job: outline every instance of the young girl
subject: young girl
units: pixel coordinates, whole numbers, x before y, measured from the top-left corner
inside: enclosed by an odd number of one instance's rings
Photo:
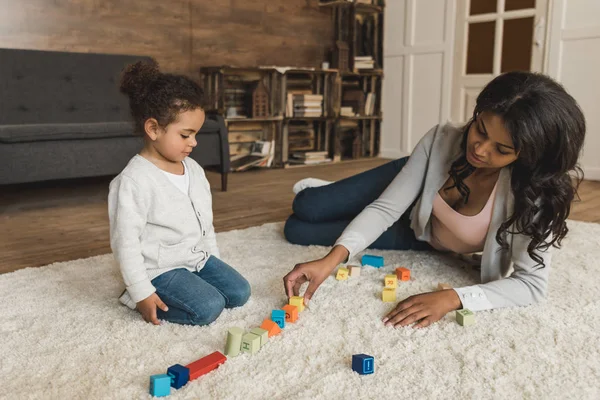
[[[285,225],[285,237],[292,243],[334,246],[327,256],[319,260],[296,265],[284,278],[287,296],[297,295],[301,284],[309,282],[305,297],[307,302],[337,265],[367,248],[407,250],[433,250],[463,254],[481,252],[481,284],[412,296],[400,302],[382,321],[387,325],[425,327],[437,321],[450,311],[464,307],[473,311],[531,304],[544,298],[546,294],[552,247],[558,247],[568,231],[566,221],[578,182],[571,179],[570,172],[581,172],[577,162],[585,137],[585,119],[575,100],[558,84],[546,76],[525,72],[510,72],[493,79],[479,94],[472,119],[462,128],[436,126],[423,137],[410,156],[332,184],[304,189],[296,196],[293,206],[294,213]]]
[[[196,145],[195,136],[204,123],[205,115],[202,107],[203,91],[195,82],[183,76],[160,73],[155,61],[136,63],[127,67],[123,73],[120,88],[121,92],[128,95],[136,133],[144,137],[144,145],[139,154],[133,157],[123,171],[111,182],[108,201],[110,224],[111,247],[120,266],[126,289],[120,298],[121,302],[141,313],[145,321],[159,324],[159,319],[182,324],[205,325],[214,321],[225,308],[237,307],[245,304],[250,295],[250,285],[240,274],[220,259],[213,224],[211,191],[203,170],[194,160],[188,157]]]

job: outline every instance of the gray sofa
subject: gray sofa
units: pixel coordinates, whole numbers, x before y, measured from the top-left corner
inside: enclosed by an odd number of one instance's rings
[[[121,171],[132,156],[141,149],[142,139],[133,135],[132,125],[126,96],[119,93],[118,86],[119,75],[125,65],[144,58],[137,56],[0,49],[0,185],[60,179],[115,175]],[[215,165],[222,176],[221,188],[224,192],[227,187],[227,175],[230,165],[227,129],[221,116],[207,115],[206,122],[196,136],[198,144],[190,156],[204,167]]]

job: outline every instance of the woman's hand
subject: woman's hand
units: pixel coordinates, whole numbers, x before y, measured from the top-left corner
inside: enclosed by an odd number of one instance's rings
[[[142,314],[144,321],[153,323],[155,325],[160,325],[160,322],[157,317],[157,313],[156,308],[160,308],[162,311],[167,312],[168,308],[167,306],[160,298],[155,292],[145,299],[137,303],[137,307],[138,311]]]
[[[392,326],[396,327],[403,326],[418,322],[414,327],[419,328],[426,327],[439,320],[447,313],[460,308],[462,304],[456,292],[452,289],[420,294],[412,296],[400,302],[383,320],[386,326]]]

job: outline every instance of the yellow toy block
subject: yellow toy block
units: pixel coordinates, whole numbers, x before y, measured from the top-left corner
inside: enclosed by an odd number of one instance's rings
[[[301,312],[303,311],[305,307],[304,304],[304,300],[302,296],[294,296],[289,299],[289,304],[297,307],[299,312]]]
[[[443,290],[452,289],[452,286],[446,283],[439,283],[437,287],[437,289],[438,291]]]
[[[360,266],[352,265],[348,267],[349,272],[349,276],[353,277],[357,277],[360,276],[361,269]]]
[[[383,290],[382,295],[382,300],[385,302],[392,302],[396,301],[396,293],[395,289],[387,288]]]
[[[336,275],[336,279],[339,280],[347,280],[348,278],[349,270],[345,268],[339,268]]]
[[[385,284],[385,288],[389,288],[393,289],[397,288],[397,276],[393,274],[388,274],[390,275],[386,275],[384,280]]]

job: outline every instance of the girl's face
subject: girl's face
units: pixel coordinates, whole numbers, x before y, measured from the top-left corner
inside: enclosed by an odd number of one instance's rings
[[[515,151],[511,136],[504,126],[502,118],[493,113],[481,112],[470,126],[467,138],[466,153],[467,161],[473,166],[477,168],[502,168],[510,164],[516,160],[518,155]]]
[[[205,121],[205,112],[201,109],[196,109],[179,113],[175,121],[169,124],[164,130],[156,125],[153,132],[147,132],[153,143],[152,144],[157,153],[167,161],[178,163],[190,154],[197,144],[195,137]]]

